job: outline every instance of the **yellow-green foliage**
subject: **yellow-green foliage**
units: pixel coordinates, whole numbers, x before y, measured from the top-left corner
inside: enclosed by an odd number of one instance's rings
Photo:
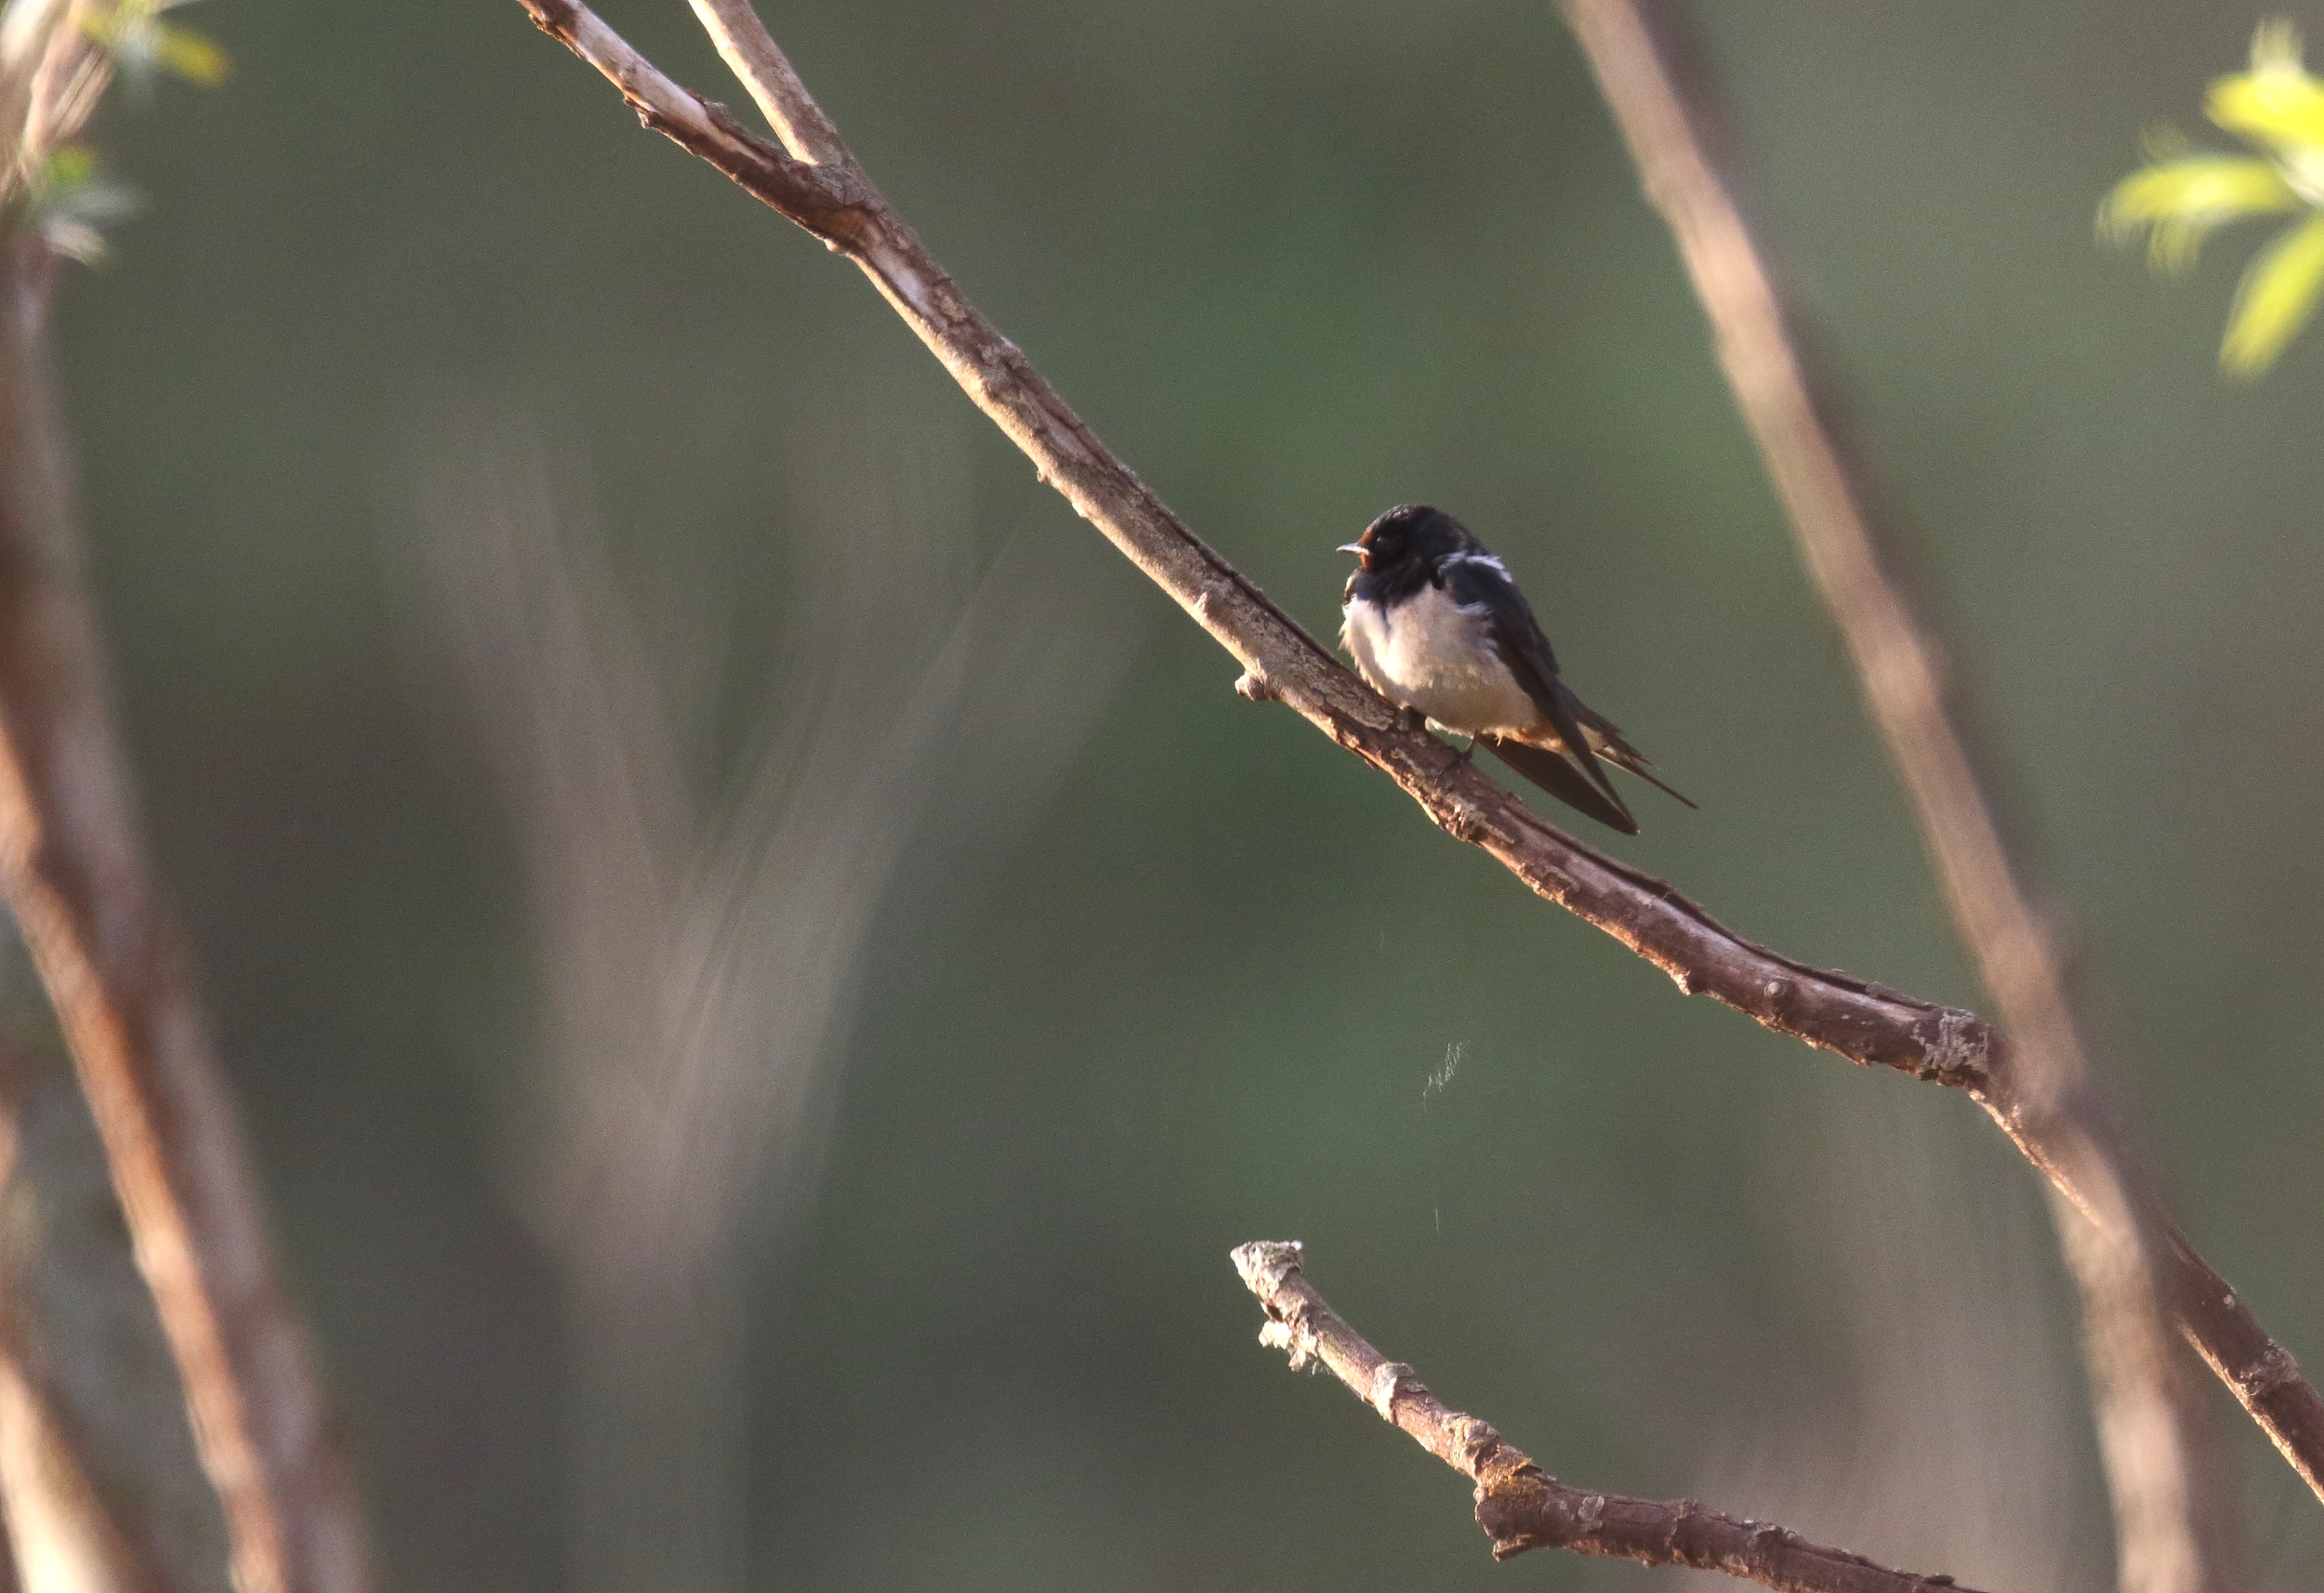
[[[2189,152],[2183,139],[2169,132],[2149,139],[2149,164],[2119,183],[2099,208],[2101,234],[2117,240],[2147,231],[2150,260],[2158,270],[2176,273],[2191,266],[2205,238],[2219,226],[2246,217],[2307,212],[2261,250],[2247,269],[2231,311],[2220,360],[2230,374],[2251,377],[2265,371],[2311,317],[2324,293],[2324,84],[2304,71],[2298,33],[2287,20],[2263,22],[2254,34],[2250,71],[2218,78],[2210,86],[2205,112],[2216,125],[2245,138],[2260,152],[2255,156]]]
[[[162,20],[161,13],[187,2],[183,0],[117,0],[114,5],[93,11],[86,23],[90,34],[105,46],[122,69],[135,76],[159,71],[203,86],[215,86],[224,82],[231,68],[226,53],[205,35],[181,25]]]
[[[92,151],[81,144],[67,144],[54,151],[30,188],[30,210],[46,244],[59,254],[90,267],[103,263],[109,255],[104,230],[135,211],[135,195],[104,176]]]
[[[95,154],[76,138],[111,75],[117,72],[138,85],[166,74],[209,87],[224,81],[231,68],[226,53],[203,34],[165,20],[163,15],[191,0],[85,0],[80,6],[51,9],[29,22],[24,0],[0,0],[0,16],[24,34],[14,46],[7,72],[0,72],[0,102],[12,129],[0,142],[14,148],[0,151],[0,217],[20,210],[56,254],[93,266],[107,257],[106,229],[135,210],[134,194],[102,176]],[[34,111],[37,73],[48,76],[48,62],[62,59],[69,69],[53,76],[67,87]],[[73,47],[59,54],[53,46],[60,40]],[[37,24],[46,33],[25,32]]]

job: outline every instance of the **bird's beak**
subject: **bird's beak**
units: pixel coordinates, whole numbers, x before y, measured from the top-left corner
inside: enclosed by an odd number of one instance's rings
[[[1365,544],[1360,541],[1341,546],[1335,550],[1343,553],[1353,554],[1357,557],[1362,568],[1367,571],[1371,568],[1369,552]]]

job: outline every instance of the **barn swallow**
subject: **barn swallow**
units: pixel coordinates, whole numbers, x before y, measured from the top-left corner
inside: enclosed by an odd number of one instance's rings
[[[1612,723],[1591,710],[1563,682],[1549,641],[1504,564],[1454,518],[1433,507],[1405,504],[1378,517],[1356,542],[1340,547],[1360,560],[1345,587],[1341,640],[1366,680],[1393,703],[1423,715],[1433,726],[1472,739],[1560,800],[1623,834],[1638,834],[1637,824],[1603,765],[1607,761],[1654,784],[1690,808],[1697,806],[1649,771],[1648,762]]]

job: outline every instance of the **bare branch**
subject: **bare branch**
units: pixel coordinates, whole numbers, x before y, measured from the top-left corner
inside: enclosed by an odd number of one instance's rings
[[[0,1112],[10,1119],[18,1149],[0,1198],[0,1491],[28,1568],[43,1555],[61,1554],[84,1563],[90,1593],[229,1593],[230,1547],[218,1498],[201,1463],[182,1387],[150,1288],[139,1272],[98,1131],[62,1045],[41,1033],[0,1036]],[[35,1590],[49,1586],[45,1574],[27,1572]]]
[[[140,851],[128,774],[114,728],[96,618],[82,576],[83,551],[53,384],[34,306],[46,255],[39,241],[0,230],[0,883],[62,1026],[102,1137],[140,1270],[152,1290],[183,1383],[204,1466],[221,1500],[232,1542],[236,1585],[246,1593],[358,1593],[368,1585],[352,1482],[298,1323],[276,1279],[245,1149],[192,986],[185,953]]]
[[[690,0],[693,10],[730,69],[746,86],[787,149],[799,158],[812,165],[852,167],[854,162],[838,130],[811,96],[747,0]]]
[[[1885,1569],[1859,1556],[1813,1544],[1774,1524],[1735,1519],[1690,1500],[1651,1501],[1575,1488],[1556,1481],[1482,1419],[1449,1409],[1419,1382],[1409,1366],[1388,1361],[1332,1310],[1302,1275],[1303,1248],[1298,1242],[1251,1242],[1232,1252],[1236,1270],[1269,1315],[1260,1342],[1287,1351],[1295,1372],[1321,1363],[1384,1418],[1475,1484],[1475,1518],[1490,1537],[1496,1560],[1541,1547],[1719,1572],[1791,1593],[1961,1593],[1949,1577],[1927,1577]]]
[[[1769,1028],[1861,1063],[1884,1066],[1970,1092],[2046,1176],[2078,1204],[2085,1204],[2060,1104],[2019,1088],[2003,1037],[1979,1017],[1783,957],[1734,935],[1669,885],[1584,846],[1550,825],[1359,681],[1182,522],[1096,437],[999,332],[971,306],[859,168],[817,167],[742,130],[723,110],[671,84],[576,0],[518,0],[538,24],[614,81],[642,118],[815,236],[853,258],[971,397],[1035,463],[1040,475],[1230,652],[1246,672],[1236,689],[1252,699],[1273,696],[1396,782],[1442,830],[1487,851],[1539,895],[1572,911],[1670,975],[1685,994],[1708,995]],[[2324,1406],[2291,1358],[2172,1230],[2163,1264],[2183,1328],[2308,1481],[2324,1493]]]
[[[152,1568],[140,1561],[81,1464],[81,1457],[51,1406],[10,1349],[0,1347],[0,1498],[9,1537],[10,1582],[66,1586],[90,1593],[166,1593],[166,1586]]]
[[[1777,279],[1714,164],[1704,93],[1679,72],[1658,37],[1675,25],[1651,0],[1565,0],[1565,10],[1638,165],[1647,195],[1670,225],[1714,332],[1718,358],[1788,512],[1813,578],[1845,640],[1870,715],[1897,765],[1959,931],[2012,1039],[2015,1092],[2052,1121],[2040,1152],[2067,1171],[2077,1194],[2052,1204],[2064,1254],[2080,1293],[2103,1457],[2116,1513],[2123,1593],[2186,1593],[2238,1585],[2235,1519],[2208,1409],[2174,1346],[2155,1258],[2166,1240],[2159,1203],[2115,1119],[2076,1020],[2052,936],[2027,900],[1970,748],[1952,719],[1940,645],[1883,554],[1869,496],[1829,424],[1787,319]]]
[[[353,1485],[299,1325],[276,1280],[248,1159],[175,929],[162,908],[137,842],[128,782],[112,721],[94,616],[80,578],[79,528],[70,518],[46,365],[12,292],[0,306],[0,883],[54,1004],[101,1132],[137,1254],[178,1361],[204,1463],[227,1513],[239,1586],[246,1593],[357,1590],[367,1586]]]

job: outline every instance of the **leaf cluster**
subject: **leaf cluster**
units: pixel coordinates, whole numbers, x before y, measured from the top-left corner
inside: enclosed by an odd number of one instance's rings
[[[2233,154],[2194,151],[2174,129],[2161,128],[2147,138],[2148,164],[2119,182],[2099,208],[2100,234],[2117,242],[2146,232],[2150,263],[2170,275],[2188,270],[2212,230],[2234,221],[2271,215],[2297,217],[2263,246],[2245,271],[2230,312],[2221,353],[2222,367],[2235,376],[2255,376],[2268,369],[2324,300],[2324,84],[2304,70],[2299,34],[2288,20],[2271,19],[2254,32],[2249,71],[2214,79],[2204,108],[2212,123],[2244,139],[2257,153]]]
[[[203,34],[164,17],[190,0],[7,0],[0,8],[0,125],[4,125],[8,157],[0,169],[0,201],[54,254],[95,265],[106,257],[105,229],[135,211],[135,195],[103,176],[93,151],[77,138],[116,74],[139,89],[166,75],[208,87],[223,82],[231,68],[225,51]]]

